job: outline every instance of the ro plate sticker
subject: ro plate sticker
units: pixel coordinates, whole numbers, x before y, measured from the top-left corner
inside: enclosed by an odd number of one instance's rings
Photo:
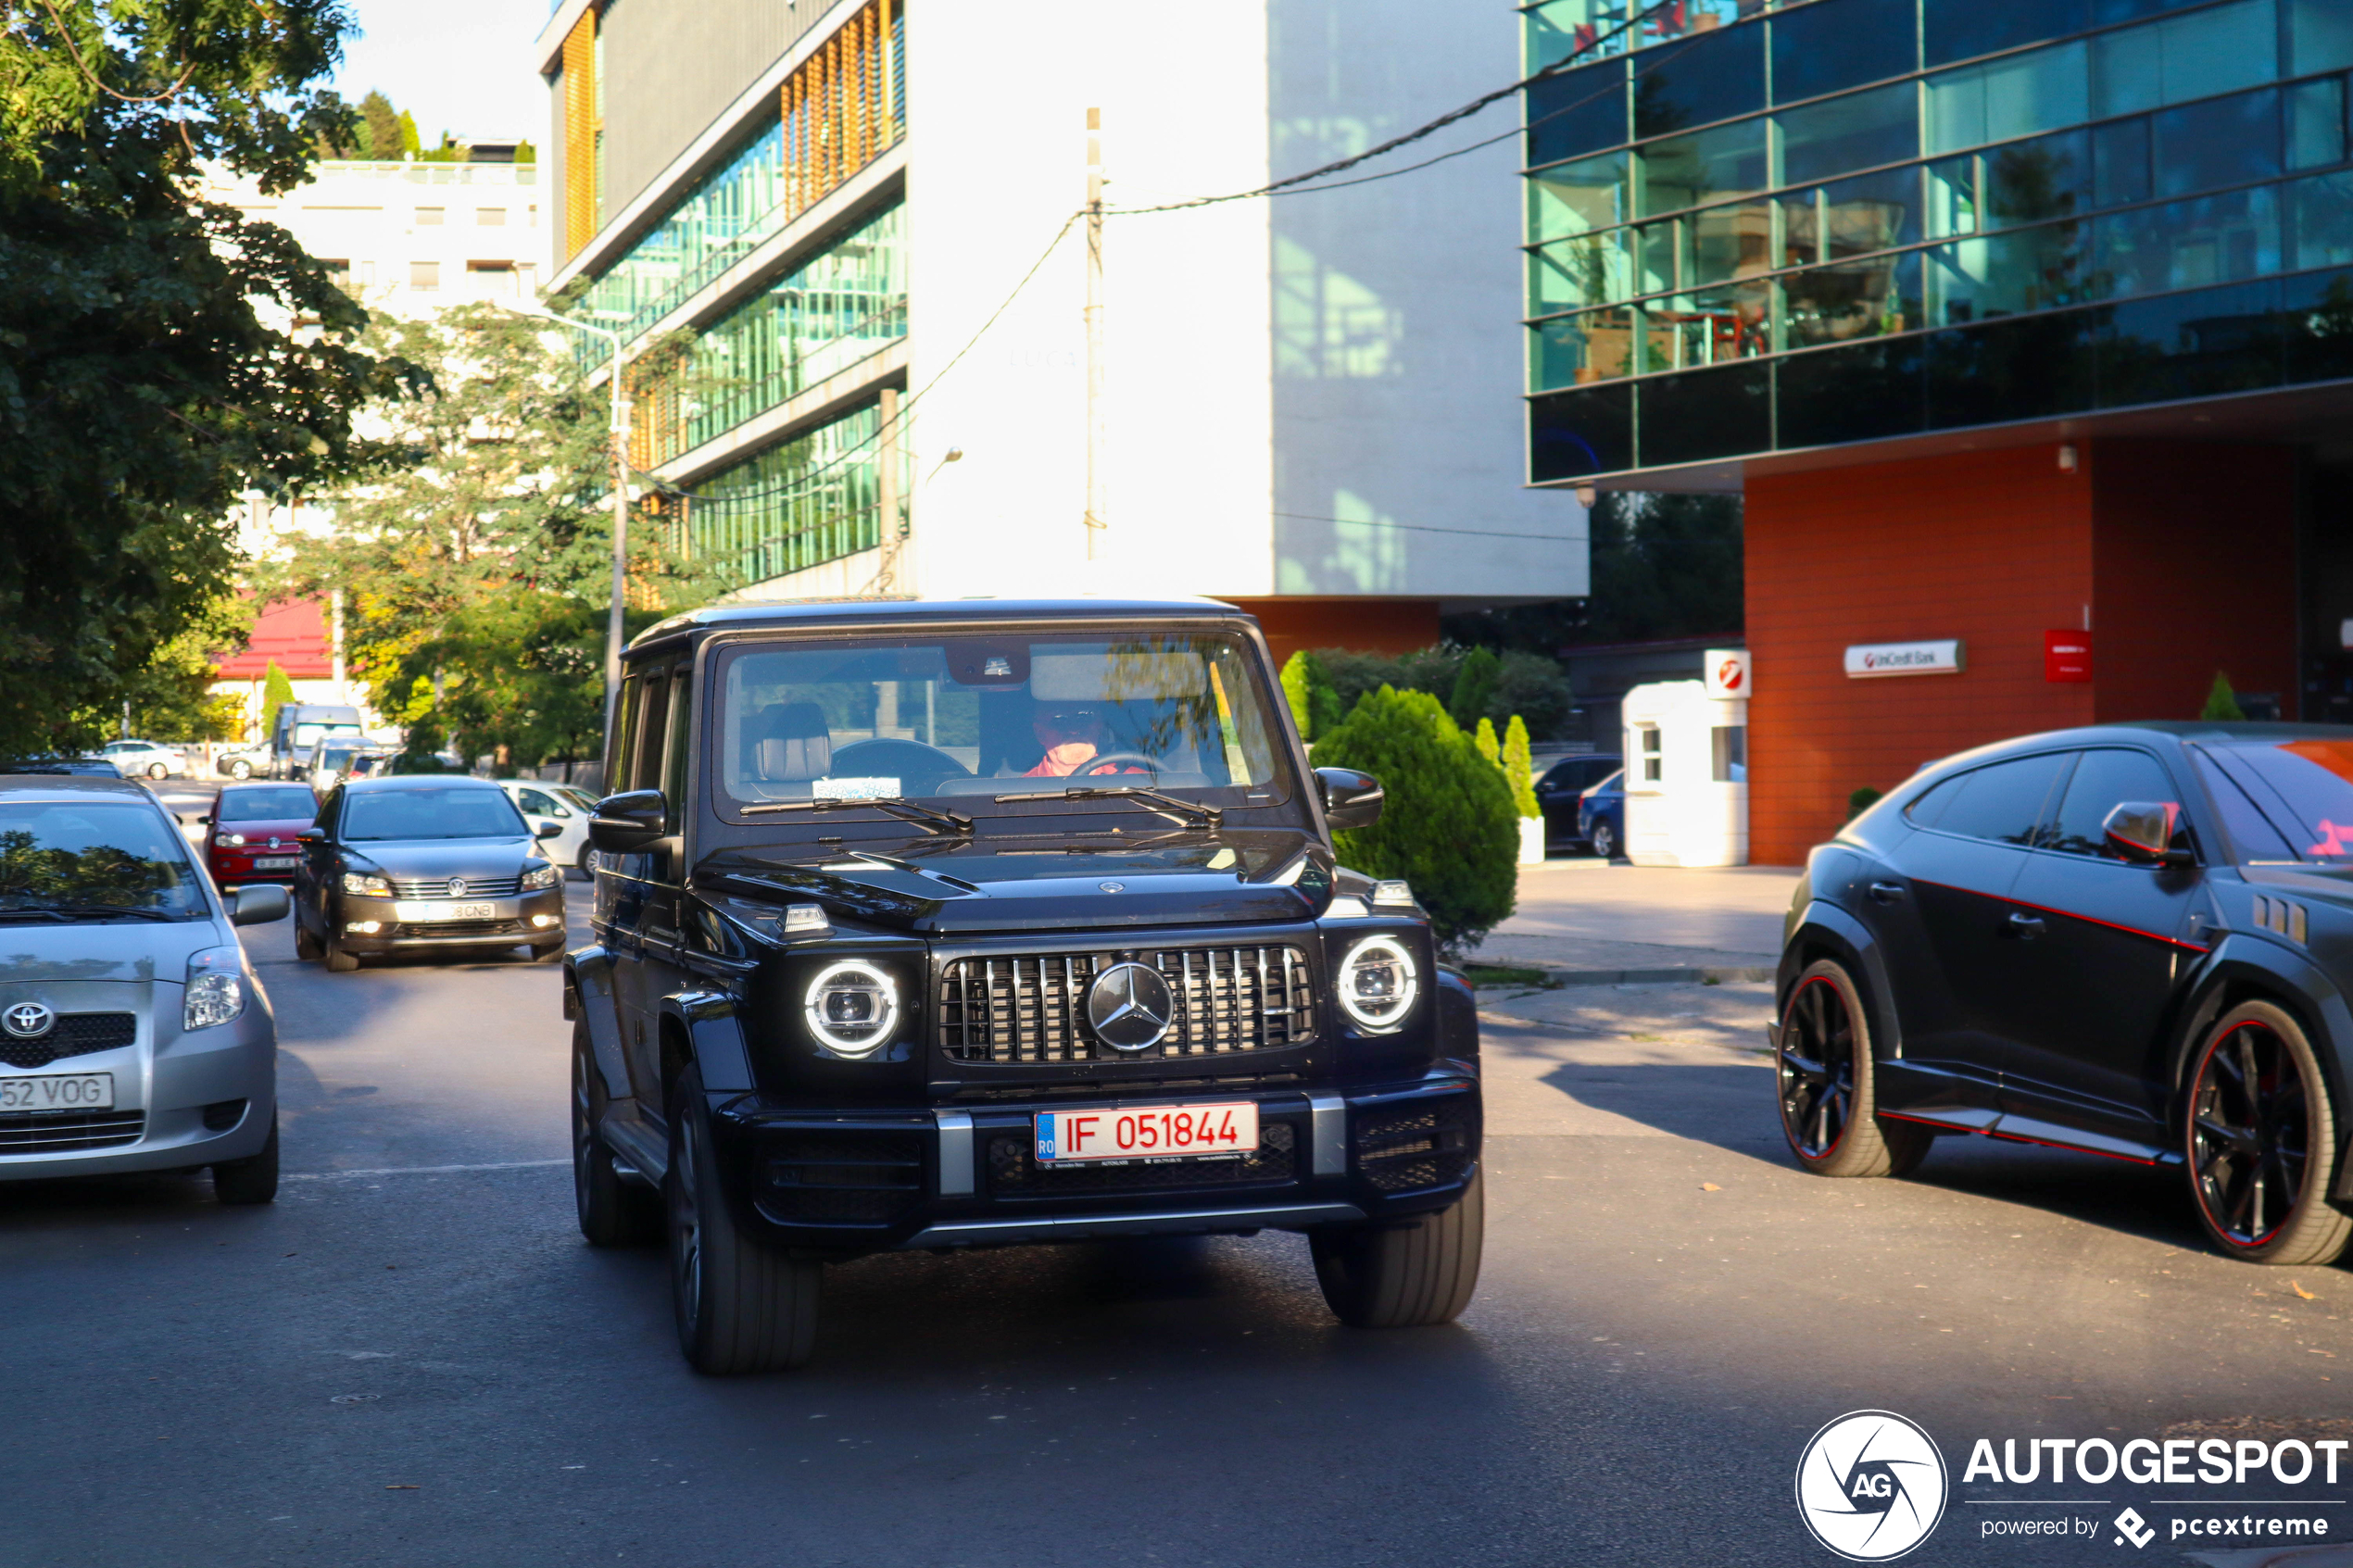
[[[1036,1122],[1037,1148],[1036,1157],[1039,1161],[1050,1161],[1056,1159],[1056,1114],[1051,1112],[1038,1113]]]
[[[896,777],[816,778],[812,784],[812,797],[816,799],[857,800],[895,797],[901,794],[901,781]]]

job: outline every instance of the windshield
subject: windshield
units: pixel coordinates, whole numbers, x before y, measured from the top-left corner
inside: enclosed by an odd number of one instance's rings
[[[321,748],[320,766],[330,769],[342,770],[348,766],[355,751],[355,747],[329,746]]]
[[[496,787],[433,787],[379,791],[346,796],[340,836],[346,841],[415,840],[461,838],[525,838],[530,834],[504,792]]]
[[[222,823],[265,821],[309,821],[317,814],[317,798],[308,787],[271,787],[223,791],[219,798],[216,821]]]
[[[2301,738],[2271,743],[2206,745],[2201,749],[2286,840],[2288,852],[2304,860],[2353,865],[2353,740]],[[2270,859],[2279,854],[2277,838],[2233,825],[2233,836],[2245,842],[2251,859]],[[2226,817],[2243,807],[2237,796],[2223,799]]]
[[[833,798],[988,797],[1055,786],[1143,787],[1190,794],[1215,805],[1267,805],[1288,797],[1269,714],[1239,640],[1214,634],[1156,634],[1108,640],[1101,636],[990,636],[740,648],[727,661],[720,696],[719,779],[737,804]]]
[[[153,809],[128,801],[63,804],[0,803],[0,917],[29,912],[80,912],[102,919],[109,911],[151,911],[171,919],[197,919],[209,913],[181,841]]]
[[[344,723],[299,722],[295,725],[291,743],[296,747],[306,748],[313,745],[321,735],[336,733],[356,733],[359,726]]]

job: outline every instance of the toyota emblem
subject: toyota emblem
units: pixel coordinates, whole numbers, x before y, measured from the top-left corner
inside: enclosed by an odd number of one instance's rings
[[[0,1024],[8,1035],[19,1038],[31,1038],[46,1035],[52,1028],[56,1015],[49,1006],[36,1002],[22,1002],[11,1006],[0,1013]]]
[[[1175,1018],[1175,1000],[1167,982],[1157,971],[1138,962],[1122,962],[1104,971],[1092,985],[1087,996],[1088,1018],[1098,1038],[1114,1050],[1131,1054],[1150,1048],[1166,1035]]]
[[[1099,889],[1102,892],[1108,894],[1117,894],[1125,891],[1125,884],[1116,881],[1106,881],[1099,884]]]
[[[448,879],[446,887],[447,895],[453,898],[464,897],[468,891],[468,883],[462,877],[455,877]]]

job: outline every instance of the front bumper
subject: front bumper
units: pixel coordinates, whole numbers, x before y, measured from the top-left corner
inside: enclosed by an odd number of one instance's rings
[[[1478,1083],[1451,1073],[1381,1087],[1258,1093],[1261,1146],[1244,1159],[1041,1166],[1032,1158],[1037,1110],[1212,1101],[1237,1097],[1209,1092],[969,1103],[907,1110],[818,1110],[777,1106],[758,1096],[711,1096],[715,1150],[737,1223],[773,1246],[845,1255],[895,1249],[1027,1244],[1138,1235],[1227,1234],[1409,1217],[1451,1206],[1472,1176],[1481,1143],[1481,1105]]]
[[[402,905],[410,901],[340,895],[335,924],[337,941],[346,951],[359,955],[447,947],[508,947],[524,944],[544,947],[566,939],[564,890],[560,885],[523,895],[468,901],[491,905],[493,913],[487,919],[444,922],[402,920]]]
[[[275,1041],[273,1022],[266,1001],[256,999],[234,1022],[186,1034],[141,1017],[137,1043],[115,1049],[60,1058],[32,1070],[0,1066],[0,1075],[62,1075],[109,1072],[117,1090],[113,1110],[84,1115],[54,1112],[0,1115],[0,1183],[189,1168],[251,1157],[265,1144],[275,1112]],[[180,1005],[178,986],[157,986],[174,1017]]]

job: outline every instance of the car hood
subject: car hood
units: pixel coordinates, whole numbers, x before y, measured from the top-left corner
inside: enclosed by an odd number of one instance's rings
[[[1292,922],[1320,917],[1331,897],[1333,878],[1330,853],[1316,838],[1294,832],[1151,834],[1150,841],[1125,846],[989,837],[812,853],[801,846],[768,851],[727,850],[707,859],[693,872],[695,887],[766,900],[819,902],[835,918],[928,934],[1073,928]]]
[[[29,922],[0,924],[0,984],[29,981],[184,982],[188,958],[197,951],[234,942],[213,919],[178,922],[124,921],[75,925]]]
[[[514,838],[396,841],[359,841],[342,846],[346,859],[367,861],[391,877],[423,879],[458,876],[492,878],[514,876],[535,849],[535,840],[518,835]]]

